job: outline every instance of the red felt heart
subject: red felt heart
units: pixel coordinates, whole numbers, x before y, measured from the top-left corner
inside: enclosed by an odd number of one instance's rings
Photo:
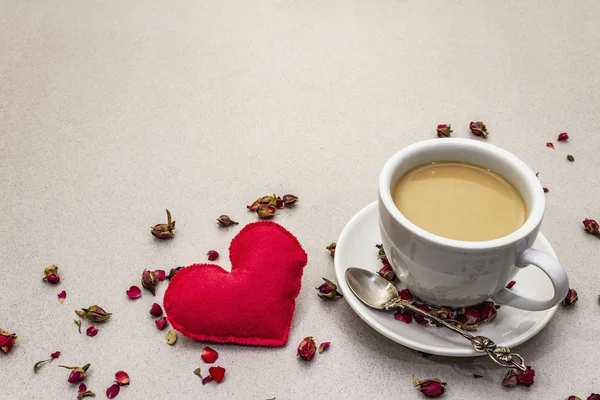
[[[171,281],[165,293],[164,307],[171,325],[185,335],[196,340],[270,346],[280,346],[286,343],[297,296],[300,290],[303,269],[307,262],[307,255],[295,237],[275,222],[262,221],[246,225],[232,241],[229,249],[232,271],[228,272],[214,264],[195,264],[180,270]]]

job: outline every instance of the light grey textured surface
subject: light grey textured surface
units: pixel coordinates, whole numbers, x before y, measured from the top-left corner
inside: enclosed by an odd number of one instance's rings
[[[600,369],[599,240],[582,232],[583,217],[600,219],[599,182],[600,5],[594,1],[295,1],[17,1],[1,0],[0,5],[0,202],[4,226],[0,251],[0,327],[20,335],[11,355],[0,355],[0,399],[76,399],[76,388],[65,382],[68,372],[55,366],[92,363],[87,385],[102,398],[118,368],[129,371],[132,384],[122,390],[119,399],[416,399],[422,397],[411,385],[412,376],[440,378],[449,383],[446,399],[558,399],[600,391],[597,377]],[[499,385],[503,373],[485,360],[427,358],[382,337],[360,320],[343,301],[325,304],[313,292],[321,276],[333,277],[333,265],[324,247],[336,238],[350,216],[376,198],[376,181],[383,162],[401,146],[434,136],[437,123],[452,123],[457,137],[467,137],[470,120],[484,120],[491,133],[488,141],[513,152],[535,169],[548,189],[547,215],[542,229],[566,267],[581,300],[571,309],[560,309],[553,321],[536,337],[517,349],[537,371],[534,387],[506,390]],[[245,224],[256,219],[243,207],[259,196],[271,193],[296,193],[302,200],[296,209],[279,213],[275,219],[298,237],[309,256],[288,345],[277,349],[215,344],[227,373],[224,383],[202,386],[192,371],[199,366],[203,344],[181,338],[175,347],[168,347],[147,312],[152,301],[163,298],[164,283],[156,296],[129,302],[124,293],[145,268],[164,268],[204,261],[207,249],[218,249],[227,268],[226,248],[240,226],[220,231],[213,220],[224,212]],[[76,333],[73,309],[98,303],[115,314],[94,339]],[[330,351],[307,364],[296,359],[295,346],[307,334],[332,343]],[[177,221],[176,238],[168,243],[154,240],[147,227],[164,219],[164,207],[170,207]],[[40,281],[44,266],[58,263],[63,281],[55,287]],[[58,349],[62,357],[33,376],[32,365]],[[566,130],[572,136],[568,143],[556,144],[556,135]],[[62,306],[55,296],[63,288],[69,294]],[[566,162],[566,154],[574,154],[575,163]],[[554,152],[544,145],[554,140]]]

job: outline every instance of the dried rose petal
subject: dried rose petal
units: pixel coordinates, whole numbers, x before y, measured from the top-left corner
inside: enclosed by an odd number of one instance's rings
[[[297,196],[291,194],[287,194],[282,197],[283,202],[285,205],[286,206],[290,206],[295,204],[299,199]]]
[[[78,394],[80,394],[84,393],[87,389],[86,385],[83,383],[82,382],[79,386],[78,390]]]
[[[141,281],[142,286],[149,291],[154,295],[155,295],[155,290],[156,286],[158,283],[158,279],[154,271],[146,270],[144,270],[142,274]]]
[[[76,314],[89,320],[93,322],[103,322],[109,319],[112,314],[107,312],[101,307],[96,305],[91,305],[88,309],[84,308],[80,310],[75,310]]]
[[[74,366],[69,366],[59,365],[59,368],[60,367],[72,370],[68,378],[68,382],[71,383],[78,383],[84,380],[87,376],[87,370],[89,369],[90,365],[91,364],[87,364],[82,367]]]
[[[450,137],[452,132],[453,132],[451,129],[451,124],[441,124],[437,126],[437,137],[441,138],[446,137]]]
[[[324,353],[330,346],[330,342],[324,342],[320,344],[318,350],[320,354]]]
[[[210,250],[207,252],[208,260],[210,261],[214,261],[218,259],[219,257],[219,253],[215,250]]]
[[[209,369],[209,373],[212,378],[218,383],[222,382],[224,378],[226,370],[222,367],[219,366],[215,367],[210,367]]]
[[[231,220],[231,218],[227,215],[222,215],[217,218],[217,224],[222,227],[230,226],[231,225],[235,225],[239,224],[238,222]]]
[[[210,382],[214,380],[214,378],[210,375],[207,376],[202,379],[202,383],[203,385]]]
[[[126,295],[131,299],[136,299],[140,297],[141,295],[141,289],[137,286],[133,285],[135,286],[131,286],[126,292]]]
[[[554,150],[555,148],[552,142],[548,142],[547,141],[546,146]]]
[[[171,269],[168,276],[167,277],[168,280],[170,281],[180,270],[184,268],[185,267],[176,267]]]
[[[51,357],[52,359],[56,359],[60,357],[61,352],[59,351],[55,351],[57,352],[51,353]]]
[[[503,379],[502,384],[503,386],[511,388],[517,385],[518,381],[518,376],[519,376],[517,368],[513,368],[508,371],[506,375]]]
[[[506,286],[507,289],[511,289],[516,283],[517,282],[513,280],[509,282]]]
[[[535,371],[529,366],[528,365],[525,372],[520,371],[516,371],[518,372],[518,383],[525,386],[530,386],[534,384],[534,381]]]
[[[278,209],[283,209],[285,205],[284,200],[282,198],[278,197],[276,199],[276,206],[274,206]]]
[[[166,317],[162,317],[155,320],[155,323],[157,327],[159,330],[163,330],[166,326],[168,322]]]
[[[549,191],[549,189],[545,187],[543,189],[544,193],[548,193]]]
[[[167,224],[158,224],[151,228],[152,235],[159,239],[171,239],[174,235],[173,231],[175,228],[175,221],[172,221],[171,215],[168,209],[166,211],[168,220]]]
[[[17,339],[17,338],[16,334],[10,334],[4,330],[0,329],[0,350],[2,350],[6,354],[10,352],[15,343]]]
[[[98,330],[97,327],[92,325],[86,331],[87,336],[92,337],[96,336],[98,334]]]
[[[437,378],[433,378],[422,380],[422,381],[415,377],[413,380],[413,384],[415,387],[419,387],[420,391],[427,397],[432,397],[430,398],[439,397],[444,394],[445,390],[446,383],[441,381]]]
[[[471,325],[475,324],[480,321],[481,317],[479,311],[473,308],[469,308],[465,310],[465,319],[464,323],[467,325]]]
[[[331,281],[326,278],[322,278],[325,283],[321,284],[319,287],[315,288],[318,292],[318,296],[326,300],[336,300],[344,296],[337,291],[337,285]]]
[[[158,303],[153,303],[149,311],[149,314],[154,316],[159,317],[163,315],[163,311],[161,307]]]
[[[584,226],[584,230],[589,233],[592,234],[599,235],[600,233],[600,226],[595,220],[589,219],[588,220],[587,218],[582,221]]]
[[[414,317],[415,322],[416,322],[421,325],[428,323],[427,319],[423,316],[419,314],[414,314],[413,319]],[[418,308],[426,312],[430,312],[431,310],[429,307],[423,304],[418,304],[420,305],[414,305]]]
[[[112,399],[116,397],[119,393],[120,391],[120,387],[117,383],[113,383],[106,391],[106,395],[108,399]]]
[[[259,218],[264,219],[272,218],[275,214],[276,212],[276,208],[267,205],[261,204],[256,211],[259,217]]]
[[[408,311],[402,312],[401,310],[397,310],[394,315],[394,318],[407,324],[413,323],[412,322],[413,318],[413,314],[412,313]]]
[[[578,299],[578,295],[576,290],[571,288],[570,287],[566,296],[561,303],[564,306],[572,306],[576,303]]]
[[[400,291],[399,290],[398,294],[401,299],[414,302],[415,299],[408,289],[404,289]]]
[[[201,357],[206,363],[214,363],[218,358],[218,352],[215,350],[209,347],[205,347],[202,352]]]
[[[478,136],[482,136],[487,139],[488,133],[486,126],[483,122],[471,122],[469,126],[470,130],[474,135]]]
[[[573,156],[569,154],[568,156],[567,154],[567,160],[571,162],[575,162],[573,161],[575,160]]]
[[[166,339],[166,343],[170,345],[174,345],[176,343],[177,339],[177,334],[174,330],[170,330],[167,332]]]
[[[496,318],[497,314],[497,308],[500,306],[496,306],[493,302],[489,301],[485,301],[478,306],[478,310],[480,315],[480,322],[490,322]]]
[[[303,339],[299,345],[297,349],[297,354],[302,360],[307,361],[312,360],[316,353],[316,345],[314,340],[312,336],[308,336]]]
[[[163,281],[166,279],[166,274],[165,270],[155,270],[154,273],[158,280]]]
[[[330,251],[331,258],[332,257],[336,256],[335,255],[336,243],[334,242],[332,243],[325,248]]]
[[[67,295],[66,291],[63,290],[57,295],[58,299],[61,304],[66,300]]]
[[[122,370],[119,370],[115,375],[115,381],[119,386],[129,385],[130,381],[130,377],[129,377],[128,373]]]
[[[377,272],[380,276],[389,281],[392,282],[395,280],[396,276],[394,271],[391,266],[386,261],[385,265]]]
[[[568,133],[560,133],[558,136],[558,141],[564,141],[568,139],[569,139],[569,137]]]

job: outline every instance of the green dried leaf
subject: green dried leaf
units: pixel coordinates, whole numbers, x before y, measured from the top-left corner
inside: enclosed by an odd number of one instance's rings
[[[573,162],[574,162],[574,157],[571,155],[567,155],[567,157],[568,161]]]
[[[81,320],[79,319],[75,319],[74,322],[78,327],[78,330],[81,335]]]
[[[201,370],[200,368],[196,368],[193,372],[194,372],[194,374],[201,378],[202,378],[201,374]]]
[[[43,360],[36,363],[33,368],[35,373],[37,374],[37,373],[43,364],[48,362],[52,360],[53,359],[46,359],[48,360]]]

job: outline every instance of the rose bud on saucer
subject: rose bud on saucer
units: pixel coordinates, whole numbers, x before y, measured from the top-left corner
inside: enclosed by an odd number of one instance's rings
[[[436,378],[426,379],[422,381],[415,377],[413,379],[413,383],[415,387],[419,387],[420,391],[427,397],[433,398],[438,397],[444,394],[445,390],[446,383],[441,381]]]
[[[441,124],[437,126],[437,137],[442,138],[446,137],[450,137],[452,132],[451,128],[451,124]]]
[[[315,289],[319,292],[318,293],[319,297],[326,300],[336,300],[344,296],[337,291],[337,285],[331,281],[325,278],[322,278],[325,282]]]
[[[312,336],[307,336],[309,337],[305,337],[299,345],[297,351],[297,356],[298,356],[305,361],[309,361],[313,359],[317,351],[316,344]]]
[[[377,272],[380,276],[389,281],[392,282],[394,281],[396,277],[395,273],[391,267],[388,263],[384,263],[386,264]]]
[[[175,221],[172,221],[171,215],[169,209],[166,210],[168,222],[165,224],[156,224],[151,230],[152,235],[159,239],[171,239],[174,235],[173,231],[175,228]]]

